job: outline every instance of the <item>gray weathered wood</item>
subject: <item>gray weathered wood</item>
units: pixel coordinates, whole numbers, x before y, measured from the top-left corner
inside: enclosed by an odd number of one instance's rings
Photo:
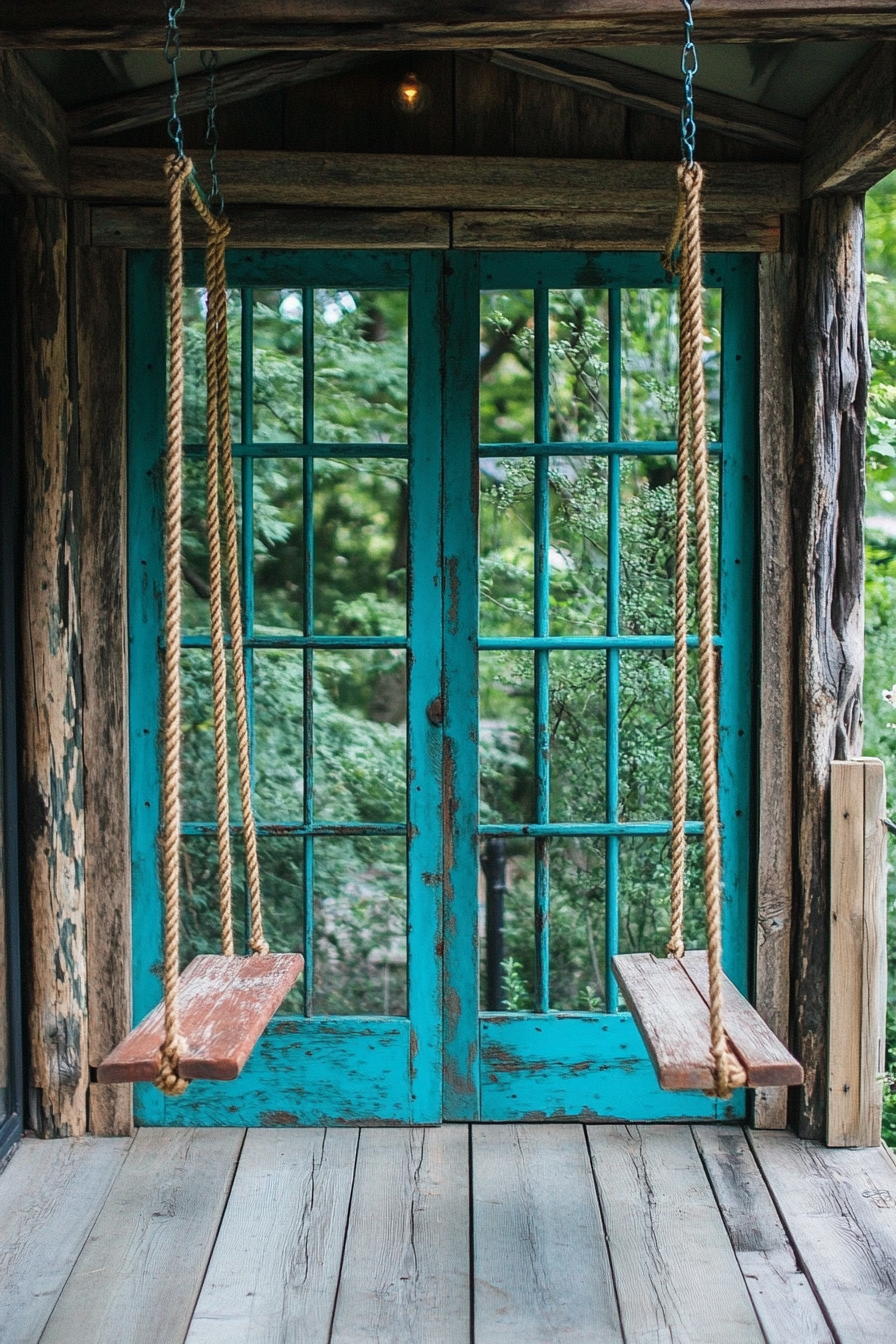
[[[550,51],[509,51],[496,49],[489,53],[488,59],[497,66],[570,87],[628,107],[681,121],[681,81],[585,51],[554,52]],[[711,129],[731,137],[773,148],[779,152],[800,152],[805,132],[805,121],[772,111],[727,95],[699,88],[700,129]]]
[[[790,497],[793,466],[793,404],[792,355],[796,314],[796,260],[787,228],[782,253],[760,258],[758,287],[759,321],[759,605],[759,671],[757,877],[757,912],[755,1006],[780,1040],[789,1042],[793,861],[793,545]],[[754,1098],[754,1122],[759,1128],[783,1129],[787,1122],[787,1092],[778,1088],[760,1088]]]
[[[793,1046],[807,1073],[798,1124],[804,1137],[823,1136],[827,1093],[826,1051],[828,984],[829,869],[828,816],[830,761],[861,756],[862,714],[864,552],[863,548],[864,440],[870,362],[867,333],[863,266],[864,221],[862,199],[843,196],[816,197],[806,208],[794,373],[796,438],[793,493],[797,689],[795,718],[796,840]]]
[[[98,1140],[86,1138],[43,1141],[25,1139],[0,1176],[0,1329],[4,1344],[36,1344],[126,1155],[129,1140]]]
[[[284,1344],[284,1340],[301,1340],[303,1344],[329,1344],[355,1168],[358,1130],[301,1129],[297,1130],[251,1130],[247,1134],[228,1203],[187,1338],[187,1344]],[[396,1142],[401,1132],[392,1132]]]
[[[689,1129],[684,1126],[609,1126],[588,1126],[588,1140],[607,1236],[626,1344],[654,1344],[658,1339],[676,1344],[762,1344],[763,1336]]]
[[[434,8],[423,0],[319,0],[294,11],[273,0],[255,0],[232,12],[206,0],[201,0],[182,16],[181,25],[185,47],[252,48],[318,51],[325,48],[406,50],[431,48],[583,46],[606,44],[681,42],[681,16],[663,0],[575,0],[560,7],[549,0],[512,0],[475,10],[460,0]],[[896,37],[896,19],[887,0],[768,0],[701,0],[699,37],[704,41],[782,41]],[[0,43],[11,47],[112,49],[159,48],[158,13],[151,0],[132,0],[124,13],[109,0],[6,0],[0,28]]]
[[[444,249],[450,247],[450,216],[448,212],[397,210],[388,211],[291,207],[277,208],[237,207],[226,212],[231,226],[228,247],[263,247],[287,250],[307,247],[358,248]],[[95,206],[90,209],[90,243],[95,247],[162,249],[167,246],[166,209],[152,206]],[[205,227],[191,210],[184,215],[185,237],[188,246],[205,246]]]
[[[537,1126],[493,1125],[472,1127],[473,1184],[474,1334],[477,1344],[607,1344],[620,1344],[623,1339],[609,1259],[584,1133],[580,1126],[541,1125]]]
[[[228,182],[228,203],[249,204],[421,209],[554,209],[560,200],[566,210],[593,210],[597,200],[606,211],[668,211],[676,190],[676,164],[672,162],[395,154],[387,158],[370,154],[221,150],[218,161],[220,176]],[[162,202],[165,190],[162,150],[86,146],[70,150],[71,195],[77,198],[117,201]],[[704,209],[707,215],[737,215],[748,200],[751,214],[765,215],[796,210],[799,202],[799,167],[792,164],[705,163]]]
[[[68,147],[64,112],[21,56],[14,52],[0,50],[0,177],[21,193],[65,196],[68,184]]]
[[[831,777],[831,883],[830,984],[836,987],[829,1009],[828,1044],[828,1100],[826,1140],[830,1147],[876,1147],[881,1140],[882,1088],[880,1077],[884,1069],[886,1004],[886,831],[881,820],[887,811],[883,762],[870,759],[833,763]]]
[[[369,63],[374,58],[364,53],[338,52],[309,57],[292,55],[255,57],[222,67],[217,72],[215,82],[216,97],[219,107],[299,84],[328,79]],[[73,142],[97,139],[141,126],[167,120],[170,116],[170,82],[166,82],[71,109],[66,116],[68,135]],[[205,71],[180,78],[179,110],[181,115],[205,110],[208,82]]]
[[[891,1344],[896,1326],[896,1169],[880,1149],[845,1150],[824,1148],[813,1143],[800,1143],[794,1135],[756,1132],[750,1141],[800,1262],[817,1295],[840,1344]]]
[[[89,1063],[95,1068],[131,1027],[130,823],[127,706],[126,526],[125,331],[126,322],[125,257],[122,250],[99,253],[80,248],[77,255],[78,392],[81,488],[81,527],[80,531],[85,819],[85,862]],[[89,1124],[95,1135],[129,1134],[132,1129],[131,1090],[90,1083]]]
[[[138,1133],[41,1337],[41,1344],[72,1344],[73,1340],[104,1344],[174,1344],[185,1337],[216,1236],[244,1136],[242,1129],[160,1129],[143,1129]]]
[[[20,625],[21,705],[19,736],[22,760],[21,778],[22,894],[26,928],[31,1124],[41,1137],[75,1136],[86,1131],[87,1041],[85,846],[83,791],[81,650],[75,424],[70,397],[67,276],[68,236],[65,203],[52,197],[33,197],[22,201],[18,229],[23,449],[23,527]]]
[[[184,1043],[178,1067],[179,1076],[188,1079],[234,1080],[239,1074],[256,1043],[303,969],[305,959],[298,952],[260,955],[232,956],[205,954],[195,957],[181,973],[178,990],[181,1035]],[[164,1003],[160,1003],[119,1043],[97,1068],[98,1082],[111,1084],[155,1080],[166,1030]]]
[[[364,1340],[414,1344],[467,1344],[470,1332],[470,1286],[468,1129],[464,1126],[452,1125],[439,1128],[394,1130],[369,1128],[361,1131],[354,1190],[331,1338],[333,1344],[355,1344]]]
[[[850,71],[813,114],[808,124],[803,169],[803,193],[806,197],[825,192],[859,193],[867,190],[896,166],[896,43],[888,42],[875,47],[856,68]]]
[[[461,248],[504,248],[530,250],[661,250],[669,236],[670,216],[668,206],[653,211],[549,210],[453,211],[452,245]],[[780,214],[759,215],[739,213],[707,215],[704,222],[704,243],[714,251],[777,252],[781,244]]]
[[[833,1344],[833,1337],[806,1276],[798,1269],[794,1253],[749,1145],[741,1129],[734,1127],[694,1126],[693,1135],[708,1176],[730,1240],[768,1344]]]

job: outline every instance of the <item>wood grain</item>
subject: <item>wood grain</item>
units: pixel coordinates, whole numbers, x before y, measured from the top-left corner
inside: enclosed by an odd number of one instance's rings
[[[864,501],[864,442],[870,362],[865,311],[863,200],[856,197],[828,196],[813,199],[806,208],[800,269],[799,320],[794,366],[796,436],[792,495],[796,626],[795,779],[796,864],[794,874],[794,1014],[792,1044],[807,1073],[799,1114],[799,1131],[805,1138],[823,1136],[827,1098],[826,1057],[830,903],[828,817],[830,761],[861,756],[862,734],[861,689],[864,662],[863,605],[864,577],[863,519]]]
[[[613,969],[625,999],[627,1008],[632,1012],[656,1071],[661,1088],[668,1090],[712,1090],[714,1083],[714,1063],[711,1050],[708,1016],[705,1005],[677,960],[670,958],[657,958],[649,953],[635,953],[613,958]]]
[[[5,1344],[36,1344],[130,1147],[127,1140],[98,1141],[87,1138],[40,1141],[26,1138],[0,1176],[0,1302],[2,1306],[2,1337]]]
[[[127,703],[126,524],[125,339],[125,256],[121,250],[100,252],[80,248],[77,255],[78,394],[81,501],[80,531],[83,704],[86,920],[88,1017],[90,1022],[89,1063],[95,1068],[131,1026],[130,828]],[[132,1133],[131,1091],[90,1083],[89,1122],[92,1133],[104,1135]]]
[[[399,154],[384,157],[370,154],[221,150],[218,160],[220,175],[228,181],[228,203],[363,208],[441,209],[552,209],[562,200],[566,210],[593,209],[597,201],[608,211],[667,211],[675,193],[676,163],[670,162]],[[99,200],[161,202],[164,197],[163,152],[158,150],[85,146],[70,150],[71,193],[73,197]],[[752,213],[763,215],[792,211],[799,206],[799,168],[793,164],[705,163],[704,210],[707,215],[737,215],[747,199]]]
[[[327,209],[294,207],[270,208],[237,207],[226,212],[231,226],[228,247],[289,249],[310,248],[423,248],[444,249],[450,246],[450,213],[429,211]],[[151,206],[95,206],[90,209],[90,243],[95,247],[162,249],[167,246],[166,210]],[[186,245],[204,247],[204,225],[191,211],[184,215]]]
[[[768,1344],[834,1344],[833,1337],[808,1280],[798,1268],[795,1255],[742,1129],[734,1127],[694,1126],[693,1135],[758,1318]]]
[[[468,1132],[466,1126],[452,1125],[439,1128],[394,1130],[362,1129],[341,1277],[331,1336],[332,1344],[358,1344],[362,1341],[388,1341],[392,1344],[468,1344],[471,1311]]]
[[[782,253],[759,259],[759,531],[759,641],[757,887],[755,1001],[757,1009],[781,1041],[789,1043],[793,865],[793,750],[794,676],[793,541],[790,503],[794,447],[792,354],[796,319],[797,282],[793,227],[785,228]],[[760,1088],[755,1092],[753,1121],[759,1128],[784,1129],[787,1123],[787,1092],[776,1088]]]
[[[288,50],[357,49],[415,50],[435,48],[581,46],[617,44],[681,42],[681,17],[662,0],[566,0],[561,6],[542,0],[509,0],[475,12],[460,0],[439,7],[437,16],[424,0],[325,0],[303,5],[300,13],[280,0],[246,0],[237,11],[223,11],[214,0],[197,0],[180,22],[185,47],[260,48]],[[701,41],[783,41],[894,37],[896,28],[892,7],[883,0],[855,0],[847,6],[839,0],[703,0],[699,8]],[[0,31],[0,44],[14,47],[124,50],[159,47],[158,14],[150,0],[133,0],[125,14],[109,0],[77,0],[6,0]]]
[[[888,832],[883,822],[887,814],[887,794],[884,763],[879,760],[866,757],[863,761],[865,790],[863,967],[862,988],[862,1046],[860,1066],[863,1129],[857,1136],[858,1146],[877,1147],[881,1142],[883,1111],[883,1091],[881,1077],[886,1068],[886,1045],[888,970],[887,891],[888,854]]]
[[[24,194],[65,196],[68,185],[68,151],[65,114],[23,58],[15,52],[0,50],[0,175],[14,189]]]
[[[329,1344],[354,1174],[358,1137],[358,1130],[249,1130],[221,1226],[185,1344],[283,1344],[284,1339],[301,1339],[302,1344]],[[391,1131],[396,1142],[402,1133]]]
[[[42,1335],[40,1344],[72,1344],[73,1339],[98,1344],[171,1344],[185,1337],[219,1226],[244,1136],[243,1129],[157,1129],[140,1129]]]
[[[452,217],[452,246],[471,249],[572,250],[599,251],[626,250],[657,250],[663,247],[669,232],[669,212],[667,208],[653,211],[552,210],[454,211]],[[741,213],[736,215],[715,214],[706,216],[703,238],[707,248],[717,251],[776,252],[781,245],[780,214],[758,215]]]
[[[584,1133],[581,1127],[543,1124],[538,1126],[508,1125],[472,1126],[473,1180],[474,1336],[478,1344],[599,1344],[621,1344],[623,1339],[609,1258]]]
[[[222,1081],[236,1079],[256,1043],[304,967],[304,958],[297,953],[227,957],[209,954],[198,956],[182,971],[179,984],[180,1025],[185,1047],[177,1070],[186,1079],[206,1078]],[[164,1004],[160,1003],[110,1054],[96,1069],[99,1083],[153,1081],[157,1073],[164,1034]]]
[[[589,1126],[587,1131],[593,1169],[603,1213],[626,1344],[652,1344],[659,1340],[682,1344],[763,1344],[763,1336],[688,1126],[607,1126]]]
[[[26,929],[31,1125],[42,1138],[74,1136],[86,1132],[87,1036],[85,854],[78,501],[77,496],[77,446],[70,388],[68,333],[68,230],[64,202],[47,196],[23,199],[18,224],[23,453],[22,484],[22,568],[19,635],[22,710],[18,726],[21,754],[20,799],[23,915]]]
[[[823,1148],[813,1143],[801,1143],[792,1134],[754,1133],[749,1137],[761,1169],[774,1194],[775,1201],[789,1237],[840,1344],[861,1340],[865,1344],[888,1344],[893,1338],[896,1314],[896,1169],[880,1149],[847,1150]]]
[[[814,112],[808,123],[803,170],[803,194],[808,197],[819,193],[838,192],[860,193],[866,191],[896,166],[896,43],[879,43],[841,82]]]

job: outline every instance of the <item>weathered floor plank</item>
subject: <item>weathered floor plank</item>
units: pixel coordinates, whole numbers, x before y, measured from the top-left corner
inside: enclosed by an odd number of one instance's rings
[[[248,1131],[225,1214],[188,1335],[187,1344],[281,1344],[286,1340],[301,1340],[303,1344],[328,1344],[339,1278],[358,1143],[358,1130],[293,1129]]]
[[[717,1126],[694,1126],[693,1134],[755,1309],[765,1333],[767,1344],[833,1344],[833,1336],[807,1279],[798,1268],[792,1248],[746,1138],[741,1128]]]
[[[681,1126],[588,1126],[588,1140],[603,1213],[626,1344],[720,1344],[763,1344],[763,1335],[689,1128]]]
[[[468,1129],[461,1124],[436,1128],[361,1130],[352,1203],[331,1339],[333,1344],[357,1344],[365,1340],[386,1344],[470,1344]]]
[[[473,1127],[473,1176],[474,1306],[476,1344],[611,1344],[623,1344],[611,1269],[583,1129],[576,1125],[490,1125]]]
[[[840,1344],[891,1344],[896,1335],[896,1169],[880,1149],[826,1149],[815,1143],[802,1142],[790,1133],[757,1132],[751,1136],[751,1145],[770,1188],[787,1231]]]
[[[188,1129],[158,1128],[139,1131],[40,1339],[43,1344],[181,1344],[186,1334],[224,1208],[245,1132],[241,1129]]]
[[[126,1156],[131,1139],[98,1140],[88,1139],[24,1140],[0,1178],[0,1336],[5,1344],[36,1344]]]

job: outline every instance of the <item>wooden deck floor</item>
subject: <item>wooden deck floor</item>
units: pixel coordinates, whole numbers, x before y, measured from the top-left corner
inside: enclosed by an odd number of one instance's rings
[[[132,1140],[25,1141],[0,1177],[0,1338],[4,1344],[382,1344],[605,1344],[892,1344],[896,1339],[896,1166],[886,1150],[831,1151],[784,1134],[746,1134],[738,1128],[670,1126],[579,1126],[570,1124],[397,1130],[143,1130]]]

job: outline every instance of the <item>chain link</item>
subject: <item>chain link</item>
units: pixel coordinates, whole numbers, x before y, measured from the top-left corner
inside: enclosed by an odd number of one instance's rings
[[[693,79],[699,68],[697,50],[693,40],[693,31],[694,23],[690,0],[681,0],[686,13],[684,29],[685,37],[682,53],[681,68],[684,79],[683,101],[681,116],[681,138],[683,159],[689,164],[693,164],[695,156],[695,145],[696,127],[693,94]]]
[[[183,131],[178,109],[180,87],[177,64],[180,56],[180,37],[178,21],[186,6],[186,0],[178,0],[178,4],[172,4],[168,10],[167,19],[167,27],[164,50],[164,56],[171,69],[172,75],[172,89],[170,99],[171,113],[167,126],[168,134],[174,145],[177,157],[180,161],[185,157]]]
[[[217,171],[217,157],[219,146],[219,133],[216,121],[217,103],[216,74],[218,67],[218,56],[214,50],[203,50],[200,54],[201,65],[208,77],[207,90],[205,104],[207,111],[206,144],[211,150],[209,164],[211,179],[211,190],[208,200],[209,206],[216,215],[222,215],[224,208],[224,198],[220,189]]]

